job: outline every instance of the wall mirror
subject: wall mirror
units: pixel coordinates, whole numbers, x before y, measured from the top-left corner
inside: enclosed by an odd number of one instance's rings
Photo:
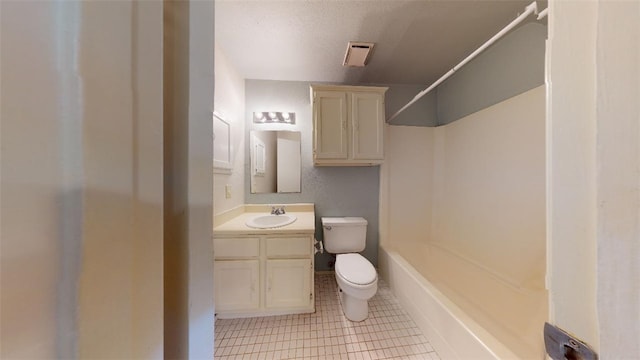
[[[251,131],[249,144],[251,168],[250,175],[250,193],[294,193],[301,192],[301,133],[296,131],[255,131]]]

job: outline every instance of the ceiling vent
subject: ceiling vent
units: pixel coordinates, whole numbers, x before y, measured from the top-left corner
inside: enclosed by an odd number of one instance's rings
[[[374,46],[374,43],[360,42],[349,42],[348,45],[343,64],[343,66],[360,67],[364,67],[368,61]]]

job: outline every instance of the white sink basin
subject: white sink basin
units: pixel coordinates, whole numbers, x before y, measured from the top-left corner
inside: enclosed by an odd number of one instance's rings
[[[251,218],[246,221],[246,225],[249,227],[262,229],[277,228],[290,224],[296,221],[296,216],[287,214],[281,215],[261,215],[255,216]]]

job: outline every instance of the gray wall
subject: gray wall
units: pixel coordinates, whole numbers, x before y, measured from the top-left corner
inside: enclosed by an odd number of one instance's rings
[[[248,177],[250,173],[249,151],[246,151],[245,162],[245,203],[270,204],[309,202],[315,204],[316,218],[316,239],[323,239],[320,218],[324,216],[362,216],[368,220],[366,249],[362,254],[377,267],[379,184],[379,167],[314,167],[312,157],[312,115],[310,101],[309,82],[245,80],[245,113],[246,125],[245,144],[249,144],[248,138],[250,130],[295,130],[301,132],[301,179],[302,184],[301,193],[273,194],[251,194],[249,189],[250,181]],[[253,111],[292,111],[296,113],[296,125],[260,124],[252,124],[252,115]],[[332,257],[326,253],[316,255],[316,270],[329,270]]]
[[[470,114],[498,103],[519,94],[544,84],[545,42],[547,31],[546,26],[538,23],[530,23],[521,27],[504,37],[487,50],[461,69],[437,88],[437,111],[438,125],[444,125]]]
[[[390,124],[395,125],[424,126],[435,126],[447,124],[524,92],[544,84],[545,42],[547,35],[547,26],[539,23],[528,23],[511,32],[467,64],[442,84],[404,112]],[[405,98],[403,103],[398,104],[388,99],[387,115],[390,115],[410,100],[420,91],[431,85],[420,86],[411,94],[407,94],[409,87],[398,93],[398,99]],[[451,64],[452,68],[457,64]]]
[[[411,106],[402,112],[398,117],[394,118],[390,124],[394,125],[421,126],[434,127],[438,125],[437,112],[437,95],[434,90],[423,97]],[[385,105],[386,117],[388,118],[414,98],[418,93],[426,88],[426,86],[420,85],[392,85],[388,90],[385,97]]]

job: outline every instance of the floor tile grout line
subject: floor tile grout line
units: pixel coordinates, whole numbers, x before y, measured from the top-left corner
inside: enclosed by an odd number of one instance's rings
[[[316,312],[311,314],[288,315],[237,319],[217,319],[215,329],[215,359],[225,360],[232,359],[359,359],[420,359],[439,360],[438,355],[426,338],[397,301],[384,281],[380,280],[378,292],[369,302],[369,318],[359,323],[350,322],[344,316],[340,308],[337,286],[334,276],[330,274],[316,274],[315,282],[316,302]]]

